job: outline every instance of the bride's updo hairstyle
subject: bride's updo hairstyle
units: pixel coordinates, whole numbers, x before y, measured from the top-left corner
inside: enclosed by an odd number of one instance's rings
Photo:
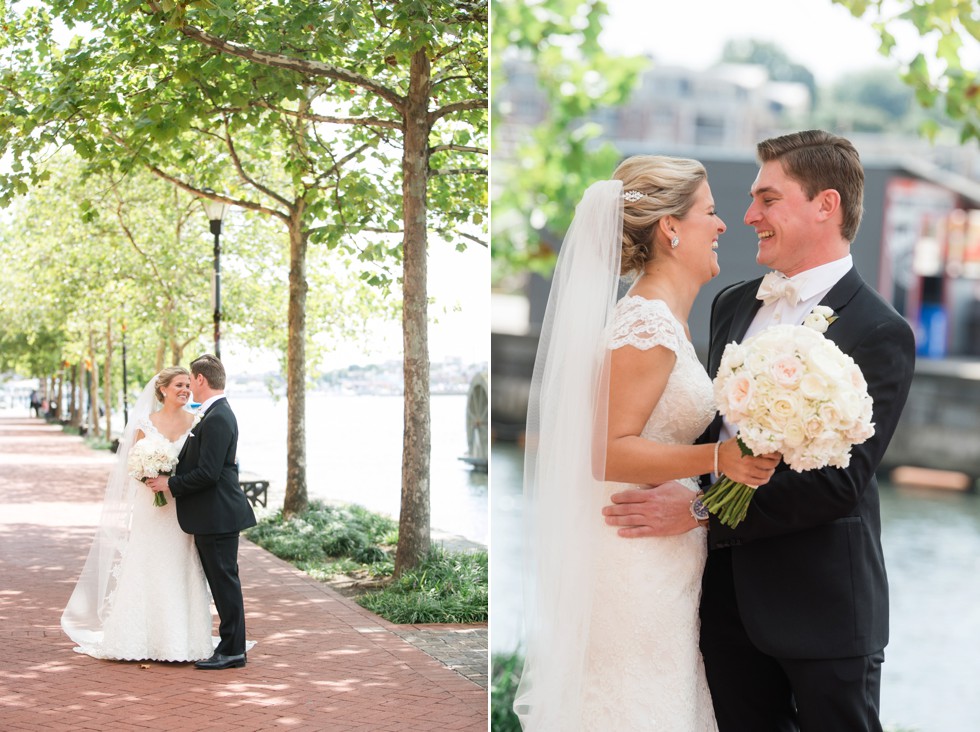
[[[165,368],[159,372],[156,378],[155,389],[155,395],[157,400],[163,404],[164,398],[161,388],[169,385],[177,376],[182,375],[190,376],[190,372],[185,368],[181,366],[174,366]]]
[[[696,192],[707,176],[704,166],[696,160],[652,155],[637,155],[624,160],[613,173],[613,178],[622,181],[624,194],[635,193],[624,198],[624,214],[621,276],[638,276],[653,257],[657,223],[667,215],[683,220],[693,204]]]

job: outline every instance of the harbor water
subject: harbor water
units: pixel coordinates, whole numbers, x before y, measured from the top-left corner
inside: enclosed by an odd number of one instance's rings
[[[359,504],[368,509],[398,519],[401,501],[401,475],[403,416],[402,396],[343,395],[309,391],[306,398],[307,478],[308,498]],[[431,431],[432,439],[430,481],[431,524],[435,537],[452,536],[485,545],[488,541],[487,473],[475,471],[459,459],[466,454],[466,395],[433,395],[431,399]],[[229,393],[229,401],[239,421],[239,461],[242,472],[257,474],[270,480],[269,508],[281,508],[285,489],[286,465],[286,401],[263,394]]]
[[[980,677],[980,526],[980,497],[973,494],[949,493],[934,489],[912,489],[885,484],[881,486],[884,549],[890,585],[891,631],[883,668],[881,715],[886,730],[906,732],[972,732],[980,729],[980,708],[971,701]],[[507,442],[492,445],[491,472],[491,652],[495,655],[519,651],[522,645],[520,568],[521,556],[521,515],[522,451]]]

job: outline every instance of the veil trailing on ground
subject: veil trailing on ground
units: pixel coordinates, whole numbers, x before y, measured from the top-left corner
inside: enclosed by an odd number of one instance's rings
[[[606,340],[618,294],[623,222],[623,188],[621,180],[595,182],[584,194],[559,254],[538,347],[531,385],[527,424],[524,485],[525,561],[524,565],[525,663],[514,706],[525,730],[565,730],[578,729],[593,598],[595,537],[603,526],[602,514],[608,380]]]
[[[117,449],[115,462],[107,482],[100,521],[90,551],[71,597],[62,615],[61,624],[64,631],[75,642],[84,646],[94,646],[102,640],[103,621],[107,615],[115,585],[114,571],[129,541],[132,514],[136,499],[152,500],[150,492],[128,475],[127,460],[137,429],[150,415],[161,407],[155,395],[157,377],[155,375],[144,389],[130,413],[130,419],[125,428]]]

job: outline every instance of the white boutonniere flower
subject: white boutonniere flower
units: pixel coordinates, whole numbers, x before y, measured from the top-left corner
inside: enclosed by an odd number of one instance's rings
[[[802,324],[822,334],[826,332],[828,327],[839,318],[830,307],[818,305],[807,315]]]

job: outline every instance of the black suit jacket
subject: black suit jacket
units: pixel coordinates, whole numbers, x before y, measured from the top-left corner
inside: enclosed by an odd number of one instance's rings
[[[237,421],[227,399],[222,398],[215,402],[191,431],[180,453],[174,475],[169,478],[168,485],[175,498],[178,521],[183,531],[190,534],[220,534],[237,532],[256,524],[254,512],[240,487],[236,460],[238,433]]]
[[[757,490],[744,521],[733,529],[711,519],[708,543],[712,550],[729,546],[739,613],[751,640],[763,652],[782,658],[834,658],[865,655],[884,649],[888,638],[888,606],[887,581],[881,545],[879,496],[875,473],[895,429],[908,394],[914,369],[914,336],[907,322],[851,269],[821,301],[840,317],[824,333],[860,366],[873,400],[874,437],[852,449],[850,465],[847,469],[827,468],[796,473],[782,463],[770,482]],[[716,375],[725,344],[741,340],[762,303],[754,297],[761,280],[737,284],[719,293],[712,306],[708,373]],[[722,419],[718,416],[706,434],[714,441],[719,435]],[[722,630],[703,627],[704,634]]]

